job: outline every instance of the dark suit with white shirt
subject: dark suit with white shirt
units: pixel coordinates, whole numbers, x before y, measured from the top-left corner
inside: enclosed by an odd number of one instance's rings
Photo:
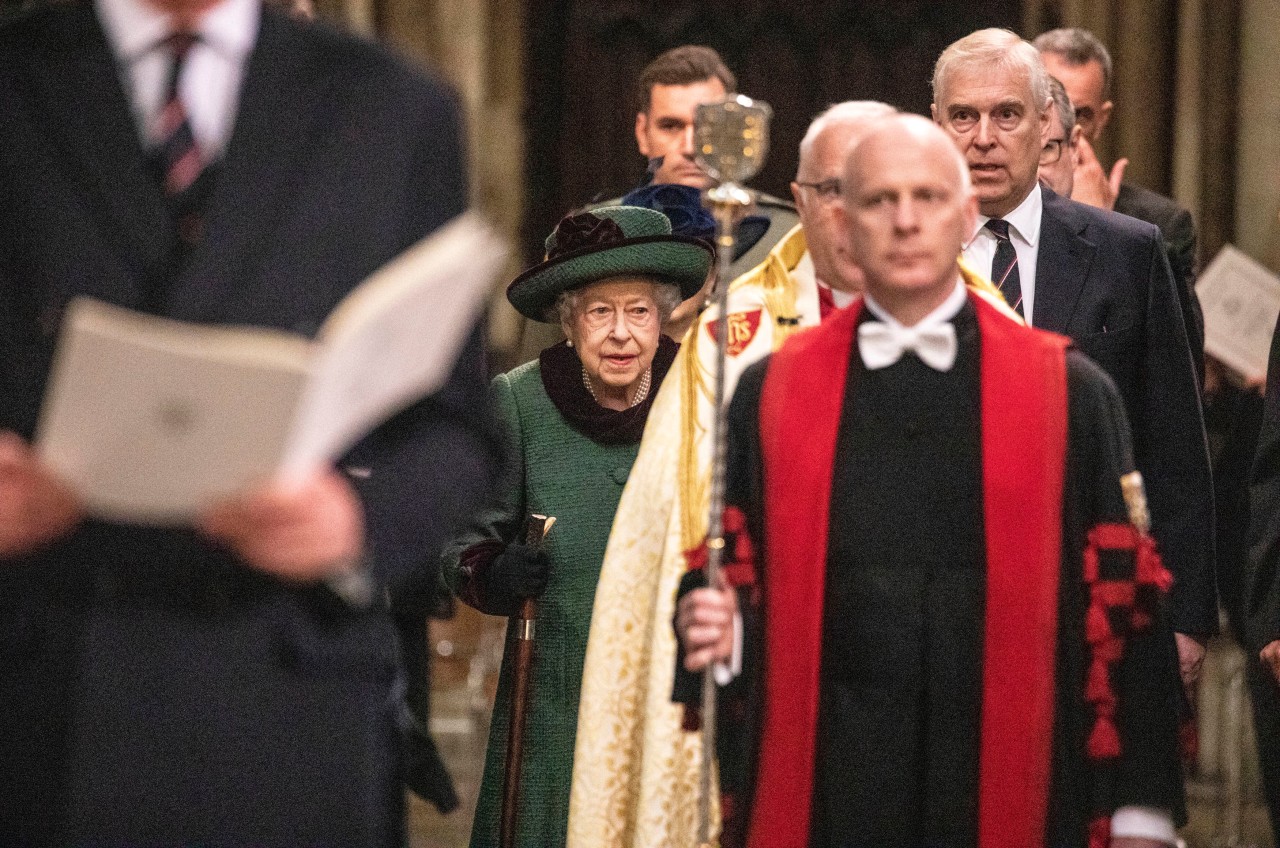
[[[396,718],[398,663],[390,617],[382,604],[358,609],[322,585],[288,585],[250,569],[189,531],[144,529],[91,521],[45,551],[0,564],[0,845],[145,844],[398,846],[403,839]],[[32,438],[64,309],[77,294],[202,324],[254,324],[312,335],[335,304],[367,274],[464,209],[466,194],[456,102],[445,88],[372,45],[265,10],[245,74],[232,135],[216,171],[201,241],[186,252],[177,249],[177,228],[139,137],[115,58],[92,7],[79,3],[40,10],[0,28],[0,366],[0,427]],[[423,569],[493,477],[498,453],[486,413],[483,366],[476,335],[444,390],[404,411],[343,458],[364,508],[371,575],[377,593],[435,577]]]
[[[1217,631],[1217,602],[1215,581],[1213,492],[1196,371],[1184,317],[1159,230],[1154,225],[1072,201],[1043,188],[1043,211],[1037,260],[1033,322],[1036,327],[1071,336],[1077,348],[1098,363],[1117,384],[1132,426],[1136,464],[1145,479],[1155,537],[1176,580],[1172,595],[1172,622],[1174,631],[1205,636]]]

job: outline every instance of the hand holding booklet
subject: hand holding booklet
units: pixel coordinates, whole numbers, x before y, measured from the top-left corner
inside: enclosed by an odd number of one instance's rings
[[[394,414],[443,386],[508,255],[503,241],[470,213],[444,226],[371,275],[338,304],[313,340],[273,329],[192,324],[146,315],[84,297],[68,307],[36,437],[42,459],[77,491],[90,513],[107,519],[158,525],[186,524],[207,504],[272,478],[289,482],[338,459],[354,443]]]

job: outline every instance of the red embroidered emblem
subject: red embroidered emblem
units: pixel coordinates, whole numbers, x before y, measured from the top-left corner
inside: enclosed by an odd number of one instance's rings
[[[759,329],[762,312],[761,308],[747,312],[732,313],[728,314],[728,332],[726,348],[728,356],[735,356],[741,353],[750,343]],[[706,325],[708,332],[712,339],[718,341],[717,331],[720,321],[711,321]]]

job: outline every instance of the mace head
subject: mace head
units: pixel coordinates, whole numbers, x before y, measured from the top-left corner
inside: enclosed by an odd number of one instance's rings
[[[699,105],[696,109],[694,131],[696,152],[695,159],[706,172],[721,183],[742,183],[758,173],[764,162],[768,147],[768,128],[772,110],[767,103],[735,94],[721,101]]]

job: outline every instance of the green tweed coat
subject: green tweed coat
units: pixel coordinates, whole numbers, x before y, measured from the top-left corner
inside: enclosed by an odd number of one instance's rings
[[[531,680],[531,708],[526,721],[517,845],[557,847],[565,843],[582,670],[595,592],[609,533],[623,488],[638,451],[638,443],[602,446],[572,428],[553,404],[543,386],[538,361],[532,361],[494,379],[492,386],[496,413],[505,426],[511,463],[508,476],[486,509],[444,555],[444,579],[456,593],[460,588],[459,556],[471,546],[487,540],[517,541],[529,513],[556,516],[557,522],[545,540],[552,574],[539,606]],[[497,846],[513,671],[514,627],[509,627],[490,733],[482,785],[472,833],[471,848]]]

